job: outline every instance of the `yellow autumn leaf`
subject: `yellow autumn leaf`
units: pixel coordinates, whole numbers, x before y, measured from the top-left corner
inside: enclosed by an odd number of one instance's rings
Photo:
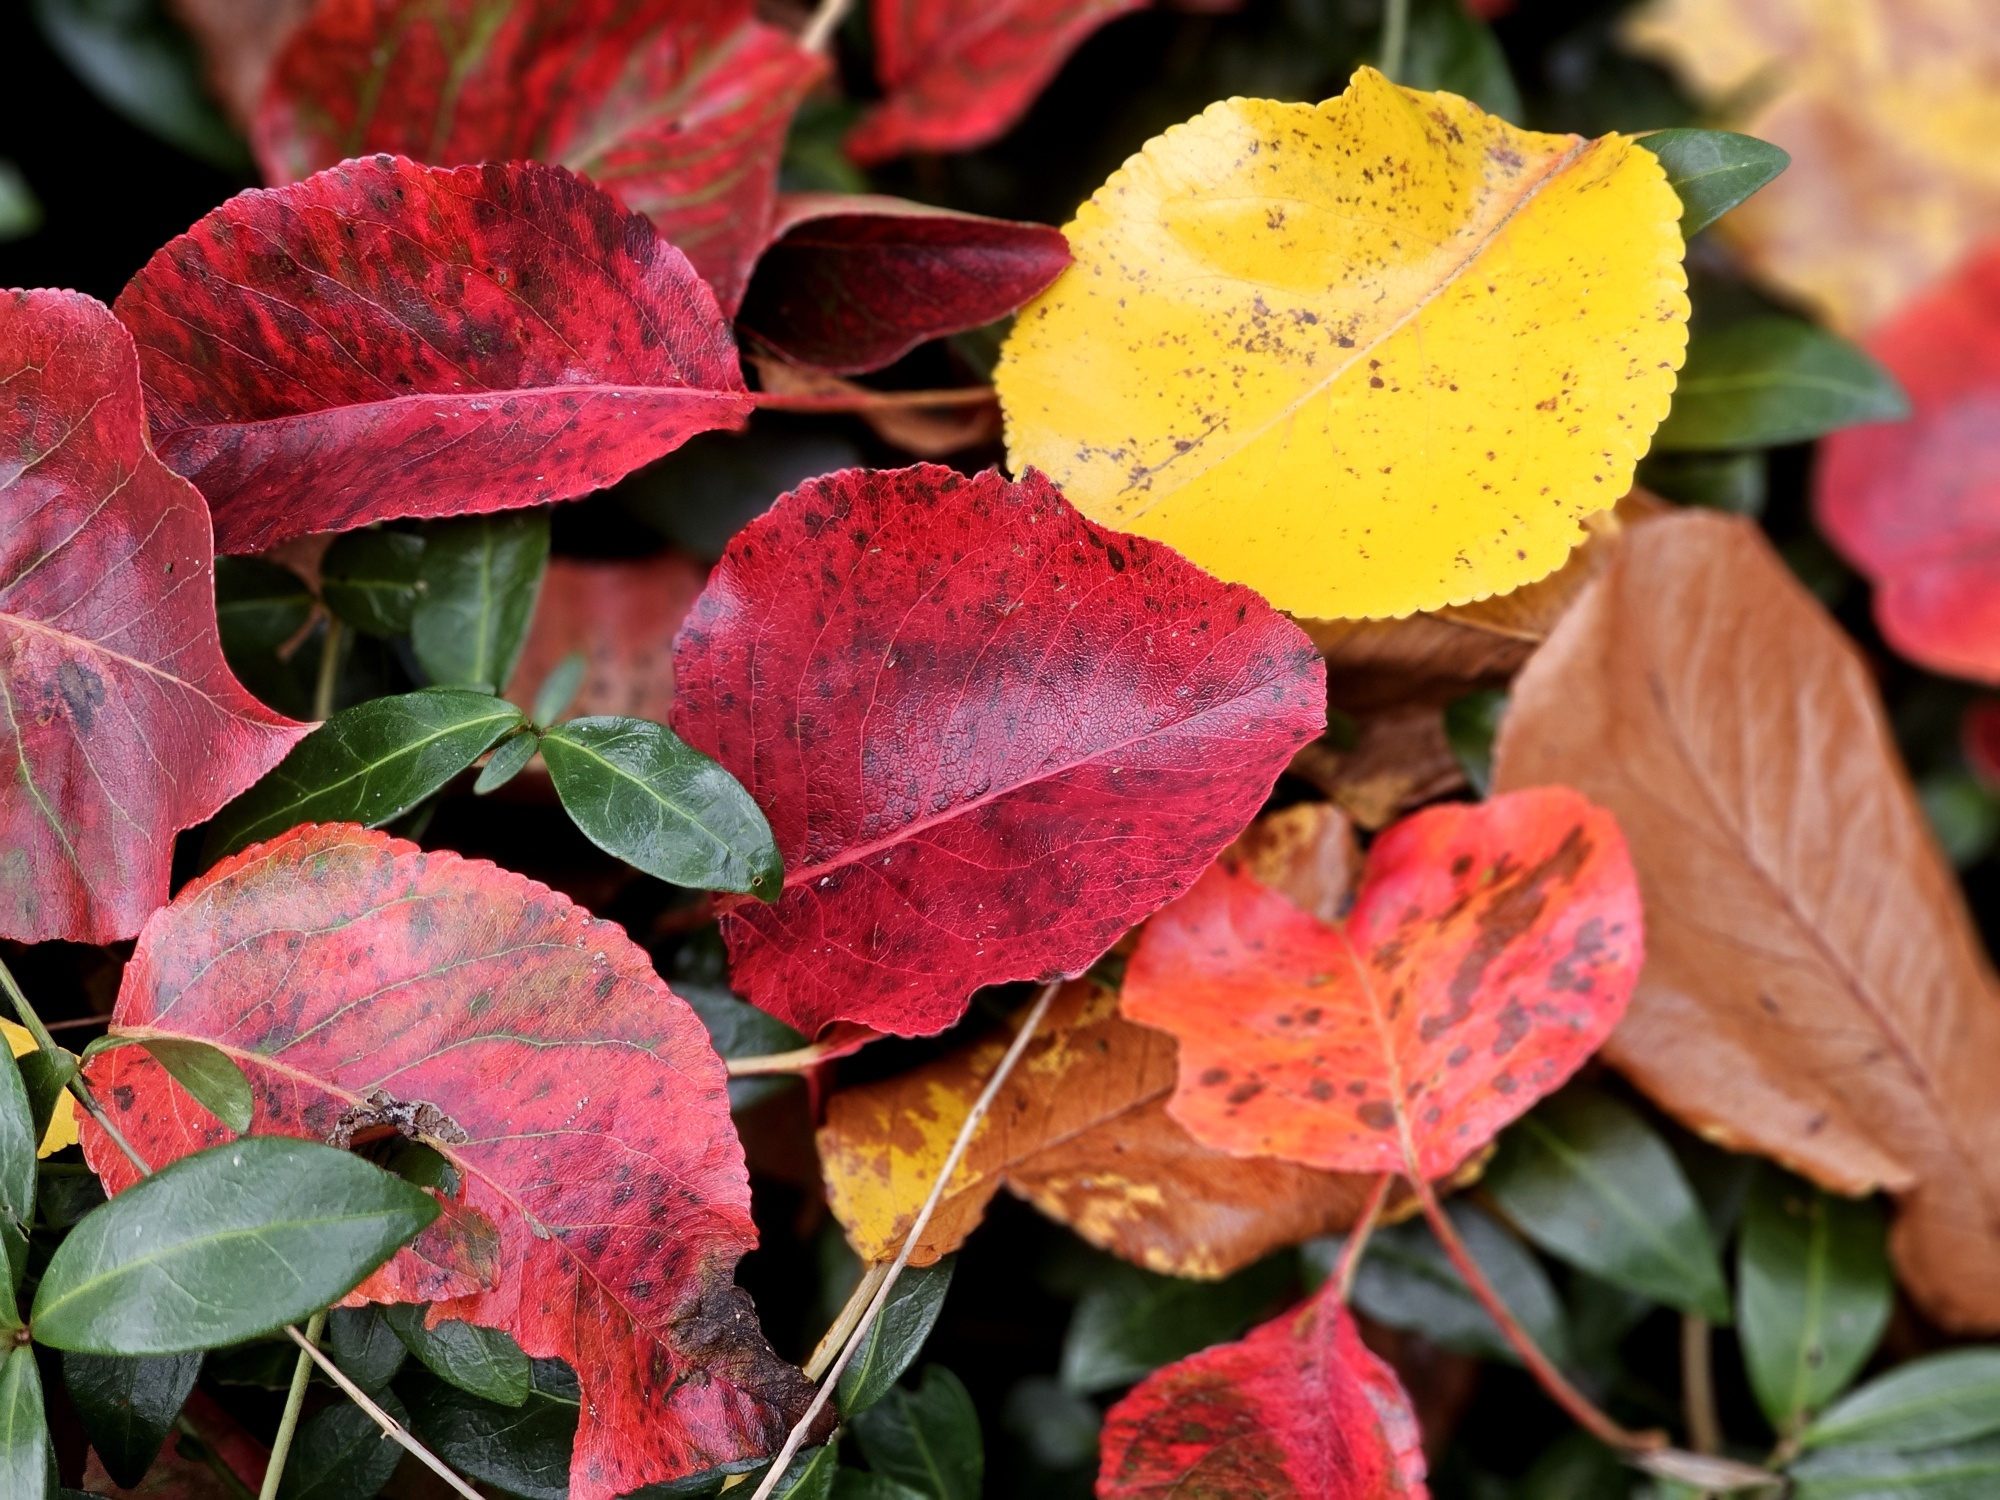
[[[58,1097],[43,1139],[37,1153],[38,1157],[45,1157],[76,1143],[79,1139],[73,1100],[67,1091]],[[36,1050],[36,1044],[31,1033],[16,1023],[0,1018],[0,1035],[4,1035],[12,1055],[18,1058]]]
[[[1283,610],[1324,618],[1395,617],[1499,594],[1552,573],[1583,538],[1582,518],[1617,503],[1668,406],[1685,345],[1686,301],[1678,202],[1655,158],[1619,135],[1594,140],[1521,131],[1453,95],[1401,89],[1364,67],[1340,97],[1315,106],[1233,98],[1156,138],[1107,181],[1066,229],[1075,263],[1018,318],[996,374],[1013,466],[1042,468],[1094,520],[1162,540],[1223,578],[1251,584]]]

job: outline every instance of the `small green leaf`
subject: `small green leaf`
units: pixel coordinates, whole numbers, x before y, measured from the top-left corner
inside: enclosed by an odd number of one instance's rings
[[[1681,230],[1687,240],[1780,175],[1791,162],[1787,151],[1754,137],[1726,131],[1678,128],[1651,132],[1641,137],[1639,142],[1659,160],[1683,207]]]
[[[127,1489],[138,1486],[174,1425],[202,1368],[201,1352],[136,1358],[67,1352],[62,1355],[63,1381],[92,1446],[113,1482]]]
[[[52,1053],[38,1048],[15,1059],[29,1102],[37,1142],[44,1138],[57,1103],[79,1070],[79,1057],[65,1049],[58,1048]]]
[[[1768,500],[1767,454],[1760,450],[1707,452],[1649,453],[1639,466],[1636,482],[1657,494],[1677,502],[1755,518],[1763,516]]]
[[[1835,1446],[1911,1450],[1964,1443],[2000,1431],[2000,1349],[1988,1347],[1955,1350],[1912,1361],[1865,1385],[1839,1400],[1804,1431],[1805,1447]]]
[[[881,1474],[843,1468],[833,1475],[829,1492],[833,1500],[926,1500],[926,1493],[897,1482]]]
[[[537,690],[533,707],[532,719],[537,725],[546,726],[553,724],[569,707],[581,685],[586,667],[586,657],[582,651],[573,651],[561,659],[549,672]]]
[[[1109,1259],[1101,1262],[1076,1303],[1061,1353],[1060,1376],[1065,1388],[1081,1396],[1132,1383],[1160,1367],[1216,1343],[1237,1337],[1284,1296],[1295,1275],[1289,1256],[1273,1256],[1216,1283],[1166,1277]]]
[[[547,730],[540,747],[558,795],[577,826],[596,846],[665,881],[700,889],[751,893],[774,902],[782,890],[782,861],[765,815],[729,772],[660,725],[639,719],[606,716],[576,719]]]
[[[1700,1205],[1667,1145],[1636,1111],[1611,1096],[1574,1086],[1546,1101],[1507,1132],[1483,1183],[1518,1228],[1544,1250],[1609,1282],[1721,1324],[1730,1321],[1729,1293]]]
[[[424,548],[418,574],[420,594],[412,615],[410,635],[416,658],[434,683],[498,693],[505,686],[527,637],[546,564],[549,546],[549,517],[544,508],[426,523],[423,529]]]
[[[852,1429],[868,1463],[877,1474],[908,1487],[930,1500],[979,1500],[983,1478],[983,1446],[977,1413],[963,1384],[948,1370],[934,1364],[925,1368],[918,1390],[895,1386],[881,1402],[855,1418]]]
[[[1791,1500],[1989,1500],[2000,1491],[2000,1438],[1978,1443],[1910,1452],[1832,1447],[1815,1453],[1793,1466]]]
[[[838,1452],[836,1444],[828,1444],[803,1450],[795,1455],[773,1491],[773,1500],[827,1500],[833,1493],[838,1464]]]
[[[1445,90],[1473,101],[1486,111],[1516,124],[1525,118],[1521,98],[1504,53],[1489,27],[1471,14],[1459,0],[1415,0],[1411,6],[1404,64],[1397,81],[1409,87],[1427,90]]]
[[[359,1308],[338,1307],[330,1310],[326,1332],[327,1351],[343,1372],[366,1392],[377,1392],[394,1378],[406,1361],[408,1350],[390,1322],[385,1307],[372,1305]]]
[[[0,158],[0,242],[7,242],[28,237],[38,231],[44,221],[42,207],[25,177],[11,160]]]
[[[0,1359],[0,1495],[21,1500],[40,1500],[57,1489],[55,1460],[45,1412],[42,1388],[33,1346],[26,1343],[9,1343],[5,1357]]]
[[[278,1489],[279,1500],[372,1500],[393,1475],[404,1454],[403,1447],[386,1437],[372,1417],[357,1405],[344,1400],[325,1407],[300,1426]],[[393,1391],[382,1390],[373,1396],[388,1416],[407,1426],[408,1414]]]
[[[480,772],[473,785],[474,794],[483,796],[505,785],[522,771],[533,758],[539,746],[540,738],[532,729],[521,729],[501,742]]]
[[[1022,1442],[1038,1464],[1050,1470],[1075,1469],[1091,1463],[1098,1453],[1102,1416],[1095,1403],[1064,1388],[1059,1381],[1046,1376],[1028,1376],[1015,1384],[1004,1399],[1001,1423]]]
[[[408,1372],[398,1384],[407,1399],[415,1432],[436,1454],[462,1473],[530,1500],[567,1500],[573,1442],[580,1411],[579,1394],[573,1374],[557,1360],[534,1361],[532,1389],[522,1405],[512,1408],[485,1401],[421,1371]]]
[[[890,1390],[916,1359],[935,1324],[951,1282],[956,1256],[946,1256],[929,1267],[908,1267],[899,1278],[879,1318],[842,1373],[837,1392],[837,1406],[842,1415],[849,1418],[875,1404]]]
[[[1444,711],[1445,734],[1454,757],[1475,791],[1483,798],[1490,793],[1493,744],[1508,703],[1507,693],[1500,690],[1479,690],[1454,700]]]
[[[318,652],[309,642],[281,658],[280,650],[301,635],[316,605],[315,596],[303,579],[289,569],[261,558],[223,556],[215,559],[214,576],[218,629],[226,661],[237,678],[263,701],[298,718],[309,714]]]
[[[1874,1201],[1839,1198],[1770,1167],[1760,1169],[1746,1206],[1738,1252],[1739,1332],[1752,1387],[1767,1417],[1782,1434],[1797,1431],[1804,1419],[1840,1393],[1870,1356],[1887,1322],[1893,1298],[1893,1281],[1886,1254],[1882,1211]]]
[[[514,1340],[503,1331],[449,1319],[426,1328],[427,1307],[399,1303],[384,1309],[390,1325],[412,1354],[437,1375],[473,1395],[506,1407],[520,1407],[532,1389],[532,1364]]]
[[[33,1107],[18,1065],[7,1047],[0,1045],[0,1244],[4,1244],[8,1272],[7,1293],[18,1287],[25,1266],[38,1182],[37,1151],[42,1134],[35,1129]]]
[[[436,688],[364,702],[337,714],[296,744],[275,769],[221,811],[210,825],[203,853],[210,862],[302,823],[348,821],[379,827],[408,811],[449,782],[497,740],[524,722],[518,708],[486,694],[457,688]]]
[[[328,548],[321,563],[321,595],[330,610],[355,629],[381,638],[409,634],[419,593],[418,577],[425,546],[423,537],[410,532],[366,528],[339,536]]]
[[[1759,316],[1692,336],[1669,413],[1653,439],[1660,451],[1758,448],[1805,441],[1857,423],[1898,420],[1909,415],[1908,401],[1892,374],[1860,348],[1801,319]]]
[[[193,1098],[238,1136],[249,1132],[253,1117],[253,1095],[248,1081],[237,1062],[213,1046],[194,1039],[157,1037],[141,1039],[140,1044]]]
[[[55,1348],[105,1354],[169,1354],[239,1342],[302,1318],[337,1301],[438,1215],[431,1197],[361,1158],[314,1142],[259,1135],[200,1151],[174,1162],[87,1215],[58,1247],[38,1288],[31,1320],[37,1339]]]

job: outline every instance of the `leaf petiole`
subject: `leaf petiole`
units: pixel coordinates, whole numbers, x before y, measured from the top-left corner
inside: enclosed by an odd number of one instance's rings
[[[273,1439],[270,1456],[257,1500],[275,1500],[302,1409],[312,1367],[310,1356],[303,1352],[298,1357],[279,1424]],[[304,1337],[309,1342],[317,1346],[324,1331],[328,1313],[322,1310],[313,1314],[308,1321]]]
[[[1396,1179],[1396,1173],[1386,1171],[1378,1177],[1348,1235],[1330,1279],[1335,1289],[1334,1295],[1342,1305],[1347,1303],[1363,1256]]]

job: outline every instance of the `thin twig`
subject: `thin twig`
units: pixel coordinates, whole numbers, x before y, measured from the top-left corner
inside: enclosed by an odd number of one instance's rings
[[[328,614],[326,632],[323,636],[313,703],[313,715],[316,720],[323,722],[332,716],[337,684],[340,647],[342,643],[343,626],[339,617]]]
[[[485,1500],[480,1494],[431,1453],[376,1403],[293,1325],[287,1325],[285,1331],[334,1383],[371,1417],[387,1437],[397,1442],[467,1500]]]
[[[1697,1314],[1683,1313],[1681,1321],[1681,1358],[1684,1411],[1691,1449],[1700,1454],[1721,1453],[1723,1436],[1720,1424],[1713,1372],[1711,1327],[1707,1319]]]
[[[816,52],[825,51],[851,8],[852,0],[821,0],[804,31],[800,34],[799,45],[807,51]]]
[[[51,1033],[93,1026],[106,1026],[113,1020],[111,1015],[91,1015],[82,1017],[68,1019],[46,1024],[46,1029]]]
[[[54,1064],[61,1064],[68,1055],[57,1043],[28,1000],[4,961],[0,961],[0,989],[4,989],[22,1024],[34,1038],[40,1051]],[[66,1088],[139,1172],[142,1176],[150,1174],[150,1167],[124,1136],[98,1102],[78,1069],[67,1079]]]
[[[830,1057],[846,1054],[853,1049],[846,1044],[848,1039],[843,1038],[836,1042],[818,1042],[785,1052],[729,1059],[725,1060],[726,1071],[731,1078],[804,1072]]]
[[[1407,44],[1409,20],[1409,0],[1386,0],[1381,55],[1379,70],[1392,83],[1399,81],[1403,68]]]
[[[865,1267],[852,1292],[802,1368],[808,1380],[818,1381],[852,1332],[855,1324],[865,1312],[889,1269],[889,1261],[874,1262]]]
[[[259,1494],[259,1500],[275,1500],[302,1409],[312,1369],[311,1358],[303,1352],[298,1356]],[[327,1315],[323,1310],[313,1314],[308,1321],[303,1338],[316,1346],[324,1331]]]
[[[1335,1288],[1335,1295],[1343,1305],[1348,1301],[1355,1276],[1396,1177],[1395,1173],[1382,1173],[1371,1189],[1359,1216],[1350,1230],[1330,1279]]]
[[[1026,1049],[1061,985],[1058,980],[1043,987],[1002,1059],[969,1112],[927,1196],[880,1285],[839,1356],[828,1371],[808,1409],[791,1430],[751,1500],[768,1500],[838,1383],[839,1378],[879,1316],[945,1192],[947,1186],[998,1093]]]
[[[984,405],[996,399],[992,386],[970,386],[908,391],[881,391],[857,387],[853,392],[828,393],[756,391],[751,394],[759,409],[830,413],[860,412],[881,410]]]

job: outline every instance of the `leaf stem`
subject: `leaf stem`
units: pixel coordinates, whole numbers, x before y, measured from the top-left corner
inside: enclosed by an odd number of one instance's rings
[[[1378,1177],[1348,1235],[1330,1279],[1335,1289],[1334,1294],[1343,1305],[1348,1301],[1359,1266],[1397,1175],[1385,1172]]]
[[[851,9],[852,0],[821,0],[804,31],[799,35],[799,45],[807,51],[822,52],[827,50],[833,37]]]
[[[35,1040],[40,1051],[54,1064],[61,1065],[69,1055],[59,1045],[30,1003],[6,964],[0,959],[0,983],[22,1024]],[[123,1135],[95,1098],[79,1069],[68,1078],[65,1087],[138,1171],[142,1176],[150,1174],[151,1168]]]
[[[836,1386],[839,1378],[880,1314],[943,1197],[948,1184],[999,1091],[1026,1050],[1060,987],[1060,980],[1044,985],[1011,1043],[962,1124],[926,1198],[868,1306],[819,1387],[811,1404],[790,1432],[750,1500],[768,1500]]]
[[[320,1367],[323,1373],[371,1417],[387,1437],[395,1441],[435,1473],[458,1494],[469,1500],[485,1500],[482,1496],[434,1455],[376,1403],[294,1325],[287,1325],[284,1330],[310,1359]]]
[[[856,1322],[865,1312],[889,1269],[889,1261],[879,1261],[865,1267],[852,1292],[802,1368],[808,1380],[818,1380],[852,1332]]]
[[[1409,0],[1385,0],[1381,55],[1379,69],[1392,84],[1398,82],[1403,69],[1407,44],[1409,17]]]
[[[1690,1446],[1698,1454],[1714,1454],[1722,1451],[1722,1433],[1714,1384],[1711,1325],[1707,1319],[1695,1313],[1683,1313],[1681,1320],[1681,1357],[1684,1410]]]
[[[1610,1448],[1628,1454],[1645,1454],[1668,1447],[1666,1435],[1659,1431],[1634,1432],[1617,1423],[1575,1388],[1549,1359],[1511,1313],[1461,1239],[1429,1183],[1416,1174],[1409,1179],[1438,1240],[1463,1280],[1545,1392],[1579,1425]]]
[[[836,1031],[832,1036],[796,1049],[784,1052],[726,1059],[724,1064],[730,1078],[776,1074],[803,1073],[822,1061],[851,1054],[860,1044],[854,1041],[852,1034]],[[879,1033],[863,1039],[868,1040],[879,1039]]]
[[[343,622],[329,612],[321,648],[312,709],[314,719],[323,722],[332,716],[337,685],[340,648],[344,631]]]
[[[761,409],[832,413],[982,405],[995,400],[994,386],[986,385],[923,390],[883,391],[857,387],[851,392],[826,393],[757,391],[752,393],[754,404]]]
[[[292,1379],[276,1433],[273,1439],[270,1456],[257,1500],[275,1500],[302,1409],[313,1364],[308,1354],[302,1352],[297,1358]],[[324,1310],[312,1314],[304,1333],[304,1339],[317,1346],[323,1334],[327,1315]]]

